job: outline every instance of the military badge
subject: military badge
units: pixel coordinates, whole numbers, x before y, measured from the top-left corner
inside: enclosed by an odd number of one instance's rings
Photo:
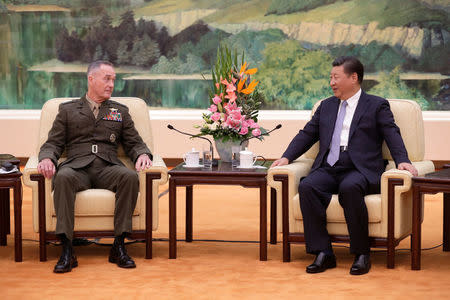
[[[117,108],[110,108],[110,112],[104,117],[101,119],[106,120],[120,122],[122,122],[122,117],[120,111],[119,113]]]
[[[113,144],[116,140],[116,136],[113,132],[110,136],[110,140]]]

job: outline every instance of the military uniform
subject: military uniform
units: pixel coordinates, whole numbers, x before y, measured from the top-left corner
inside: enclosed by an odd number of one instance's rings
[[[134,163],[141,154],[147,154],[152,159],[151,153],[135,128],[127,107],[120,103],[108,99],[100,105],[97,118],[96,119],[85,96],[79,99],[67,102],[61,104],[47,140],[42,146],[39,153],[39,161],[46,158],[51,159],[55,165],[65,149],[67,154],[67,159],[59,165],[53,181],[55,210],[57,218],[56,234],[65,234],[69,239],[73,239],[74,219],[74,206],[76,193],[90,188],[98,188],[112,190],[116,196],[114,224],[115,236],[120,235],[125,232],[131,232],[132,226],[132,214],[136,204],[139,187],[138,174],[134,171],[124,166],[117,156],[118,145],[121,144],[125,152]]]

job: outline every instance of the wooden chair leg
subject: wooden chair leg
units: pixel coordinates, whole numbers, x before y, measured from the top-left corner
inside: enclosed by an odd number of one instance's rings
[[[147,173],[146,176],[146,225],[145,232],[146,248],[146,252],[145,259],[152,259],[152,241],[153,219],[153,180],[162,178],[160,173]]]
[[[273,244],[277,244],[277,205],[276,190],[273,188],[271,188],[271,200],[270,219],[271,217],[270,226],[270,243]]]
[[[403,185],[403,179],[394,179],[392,178],[388,180],[388,220],[387,224],[388,228],[387,233],[387,240],[388,238],[387,245],[387,268],[392,269],[395,267],[395,238],[394,234],[395,226],[395,186],[399,185]]]
[[[395,247],[388,245],[387,252],[387,268],[392,269],[395,267]]]
[[[275,175],[274,178],[275,181],[282,181],[282,223],[283,245],[283,262],[290,262],[290,251],[289,232],[290,234],[289,227],[289,210],[288,187],[288,175]]]
[[[283,262],[289,262],[291,261],[290,248],[290,243],[288,241],[288,237],[284,238],[283,236]]]
[[[47,241],[46,222],[45,199],[45,179],[43,175],[39,174],[32,174],[29,178],[33,181],[38,181],[38,205],[39,215],[38,213],[39,219],[39,243],[40,261],[47,261],[46,243]]]
[[[41,262],[46,261],[47,261],[46,241],[46,232],[39,231],[39,244],[40,260]]]

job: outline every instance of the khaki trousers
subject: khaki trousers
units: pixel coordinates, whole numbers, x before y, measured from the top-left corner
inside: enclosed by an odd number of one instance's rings
[[[119,236],[123,233],[130,233],[132,230],[132,215],[135,208],[139,189],[139,181],[137,172],[124,166],[112,164],[98,157],[96,157],[90,164],[82,168],[76,169],[63,165],[57,172],[53,180],[54,196],[54,205],[57,219],[56,234],[65,234],[68,239],[73,240],[74,222],[74,210],[76,193],[91,188],[106,189],[115,193],[114,232],[115,236]]]

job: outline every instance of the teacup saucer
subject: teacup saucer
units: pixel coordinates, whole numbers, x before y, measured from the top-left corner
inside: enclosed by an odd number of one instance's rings
[[[249,167],[245,166],[247,167],[241,166],[237,166],[234,168],[243,169],[258,169],[256,168],[262,169],[266,169],[267,167],[259,165],[254,165]]]
[[[205,166],[201,164],[190,166],[189,166],[185,164],[182,166],[185,168],[201,168]]]
[[[242,166],[240,165],[235,168],[244,169],[253,169],[257,167],[258,166],[252,165],[254,166]]]

